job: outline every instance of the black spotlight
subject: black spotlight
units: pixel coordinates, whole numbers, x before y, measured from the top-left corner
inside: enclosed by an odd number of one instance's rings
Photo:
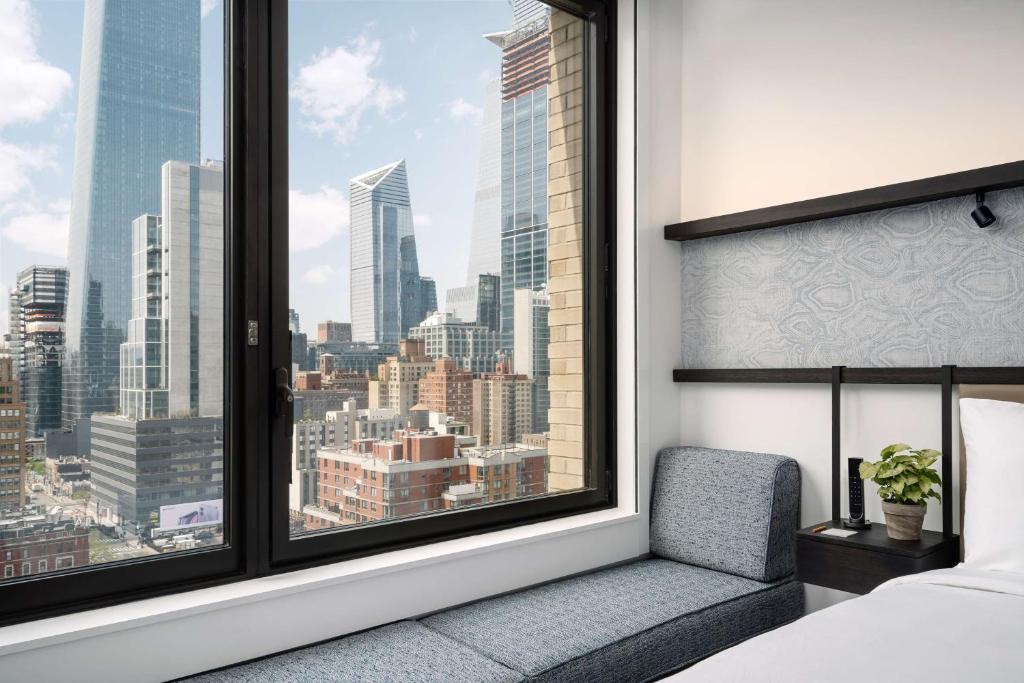
[[[985,228],[991,225],[996,221],[996,217],[992,212],[985,204],[985,192],[978,192],[976,195],[977,207],[971,212],[971,216],[979,228]]]

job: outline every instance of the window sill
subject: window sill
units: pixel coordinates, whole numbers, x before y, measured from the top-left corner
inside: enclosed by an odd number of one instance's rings
[[[641,516],[634,512],[611,509],[371,556],[338,563],[139,601],[0,628],[0,657],[181,619],[202,614],[328,588],[412,570],[420,570],[435,564],[456,562],[484,554],[541,543],[562,537],[618,526],[641,523]],[[638,556],[642,551],[634,547],[635,551],[610,560],[605,564]],[[570,567],[566,575],[587,569]],[[280,649],[293,646],[284,643]]]

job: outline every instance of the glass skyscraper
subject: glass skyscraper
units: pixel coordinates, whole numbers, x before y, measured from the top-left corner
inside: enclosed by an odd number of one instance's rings
[[[512,349],[514,336],[514,292],[519,289],[540,290],[547,285],[547,179],[549,50],[550,46],[549,7],[535,0],[513,0],[514,23],[510,32],[487,36],[502,48],[501,119],[500,147],[501,151],[501,325],[503,348]]]
[[[159,214],[161,197],[161,166],[171,159],[193,164],[199,161],[200,67],[200,0],[164,0],[157,2],[130,0],[89,0],[85,2],[69,240],[69,270],[63,422],[65,427],[94,413],[115,412],[118,406],[119,346],[124,341],[131,310],[131,253],[133,220],[144,214]]]
[[[423,284],[419,272],[405,160],[401,160],[353,178],[350,182],[350,232],[351,236],[350,303],[353,341],[392,344],[406,338],[409,329],[416,326],[426,318],[430,303],[436,308],[436,294],[422,294]]]
[[[65,318],[68,273],[66,268],[34,265],[18,273],[15,287],[11,290],[9,302],[10,326],[9,342],[16,376],[20,381],[22,398],[26,405],[26,428],[30,436],[38,437],[61,428],[62,392],[62,368],[64,356]]]
[[[162,168],[163,197],[160,216],[142,215],[133,222],[132,273],[132,313],[126,342],[121,345],[121,415],[136,419],[223,415],[223,295],[224,287],[223,166],[218,162],[206,162],[200,166],[171,161]]]

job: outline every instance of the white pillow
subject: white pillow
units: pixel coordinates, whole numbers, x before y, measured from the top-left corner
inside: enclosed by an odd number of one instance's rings
[[[979,569],[1024,572],[1024,404],[984,399],[960,399],[960,418],[967,454],[967,461],[964,533],[965,553],[964,564]]]

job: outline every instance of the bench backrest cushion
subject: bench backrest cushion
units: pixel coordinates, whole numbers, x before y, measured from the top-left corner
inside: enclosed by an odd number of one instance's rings
[[[658,454],[653,485],[650,543],[652,554],[669,559],[766,582],[777,580],[793,572],[795,564],[795,533],[799,524],[800,496],[800,470],[795,460],[779,455],[689,447],[665,448]]]

